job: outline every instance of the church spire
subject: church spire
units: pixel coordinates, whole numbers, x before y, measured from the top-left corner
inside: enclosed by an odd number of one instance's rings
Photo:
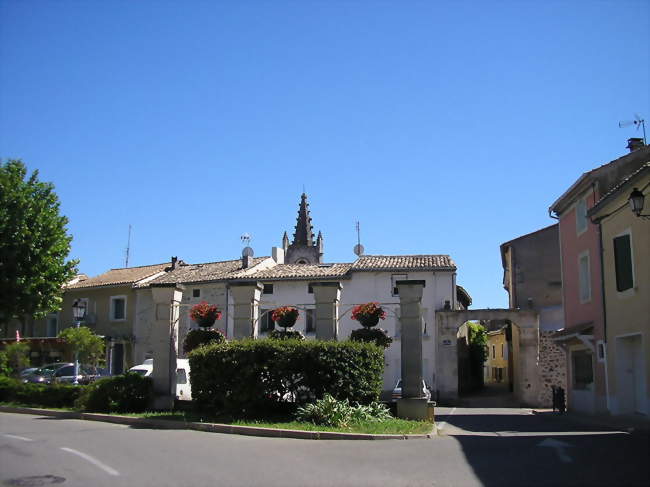
[[[307,195],[303,192],[301,196],[301,202],[299,208],[296,226],[295,227],[294,239],[292,245],[313,246],[313,227],[311,223],[311,217],[309,211],[309,205],[307,202]]]
[[[293,240],[290,245],[285,231],[283,238],[282,244],[285,251],[285,263],[290,264],[313,264],[322,263],[323,251],[323,238],[320,231],[315,241],[307,196],[303,190],[300,202]]]

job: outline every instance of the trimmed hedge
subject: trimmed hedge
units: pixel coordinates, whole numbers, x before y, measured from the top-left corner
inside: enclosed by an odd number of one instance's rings
[[[127,373],[122,375],[104,378],[89,384],[74,404],[77,409],[90,412],[117,412],[121,413],[130,412],[136,413],[145,411],[153,398],[153,383],[149,377],[143,377],[136,373]]]
[[[241,340],[215,345],[209,345],[195,350],[189,355],[193,400],[199,408],[246,415],[252,412],[269,412],[287,405],[295,406],[321,398],[327,393],[337,399],[367,404],[377,400],[382,387],[384,362],[383,349],[369,343],[259,339],[261,340]]]
[[[79,386],[59,384],[45,385],[47,384],[23,383],[18,380],[6,377],[0,377],[0,401],[5,402],[15,402],[26,405],[38,407],[63,408],[72,408],[86,386]]]
[[[352,331],[350,338],[353,341],[374,343],[378,346],[384,348],[388,348],[394,340],[387,334],[385,330],[378,328],[360,328]]]
[[[185,338],[183,347],[186,354],[203,345],[215,342],[216,343],[222,343],[226,341],[225,337],[221,331],[212,329],[195,329],[190,331],[189,331]]]

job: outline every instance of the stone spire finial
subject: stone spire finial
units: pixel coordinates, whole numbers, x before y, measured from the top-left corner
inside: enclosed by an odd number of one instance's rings
[[[307,194],[302,193],[295,230],[294,237],[292,244],[295,245],[300,245],[313,246],[313,228],[309,211],[309,205],[307,202]]]
[[[285,254],[289,246],[289,241],[288,236],[286,231],[285,230],[282,240],[282,247],[285,252]]]
[[[323,254],[323,239],[321,231],[319,231],[316,242],[316,245],[321,255]]]

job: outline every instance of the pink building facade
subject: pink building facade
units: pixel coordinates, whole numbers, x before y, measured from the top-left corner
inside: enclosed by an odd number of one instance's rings
[[[559,234],[561,258],[563,307],[565,328],[555,334],[554,340],[565,350],[567,361],[567,405],[570,410],[591,413],[605,412],[610,409],[608,404],[606,324],[603,293],[601,240],[600,227],[591,222],[586,213],[613,187],[622,179],[640,166],[650,153],[650,148],[646,146],[611,162],[583,174],[549,209],[559,221]]]

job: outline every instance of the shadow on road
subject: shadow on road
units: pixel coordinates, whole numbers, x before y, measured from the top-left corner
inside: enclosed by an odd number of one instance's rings
[[[647,439],[621,433],[605,435],[589,434],[582,436],[559,436],[555,437],[521,436],[498,437],[494,436],[456,436],[455,440],[459,442],[467,461],[482,484],[487,486],[650,486],[650,469],[646,468],[649,455]]]

